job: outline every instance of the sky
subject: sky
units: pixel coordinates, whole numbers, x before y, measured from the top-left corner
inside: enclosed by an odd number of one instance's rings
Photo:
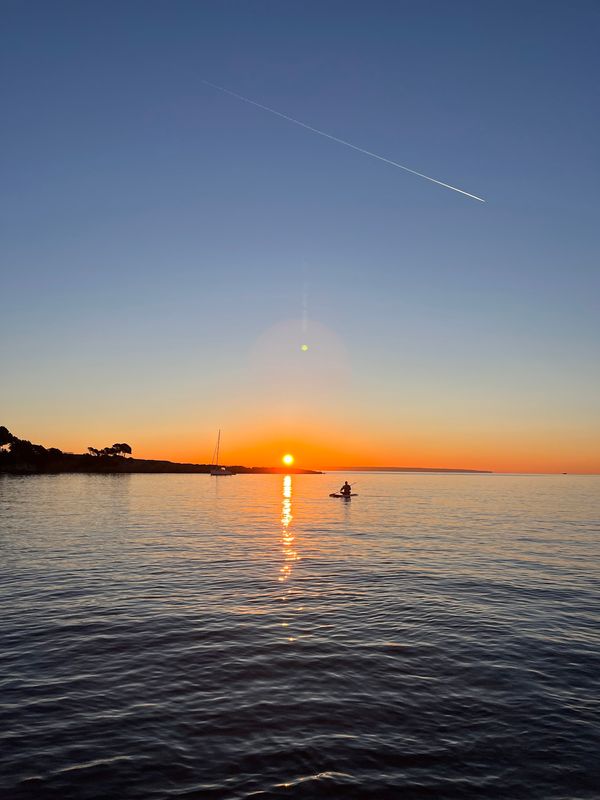
[[[392,465],[544,472],[600,472],[600,280],[598,267],[599,9],[597,2],[473,1],[358,2],[166,1],[39,2],[3,1],[0,35],[1,161],[0,423],[22,438],[76,452],[126,440],[139,456],[208,462],[220,427],[224,463],[273,466],[289,451],[301,467]],[[330,134],[487,200],[479,202],[338,144],[204,84],[216,83]]]

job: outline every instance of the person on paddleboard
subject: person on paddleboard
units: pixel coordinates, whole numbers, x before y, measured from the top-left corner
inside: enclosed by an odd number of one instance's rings
[[[341,488],[339,493],[343,495],[344,496],[350,496],[351,494],[351,486],[346,480],[344,484]]]

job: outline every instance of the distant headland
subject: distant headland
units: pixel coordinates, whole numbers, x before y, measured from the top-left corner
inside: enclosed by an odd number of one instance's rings
[[[209,474],[214,465],[207,464],[180,463],[163,460],[140,459],[132,457],[132,447],[126,443],[116,443],[109,447],[99,448],[89,447],[87,454],[66,453],[55,447],[48,448],[14,436],[6,427],[0,425],[0,473],[7,473],[23,475],[49,473],[146,473],[150,474],[167,473],[190,473]],[[319,471],[285,467],[249,467],[238,465],[228,465],[226,469],[235,474],[321,474]]]
[[[429,473],[476,474],[493,474],[492,470],[459,469],[453,468],[435,468],[413,467],[400,467],[396,466],[390,467],[366,466],[353,466],[351,467],[328,467],[325,471],[365,472],[406,472]]]

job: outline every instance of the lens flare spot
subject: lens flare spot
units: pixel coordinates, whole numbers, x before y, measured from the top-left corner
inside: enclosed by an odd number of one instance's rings
[[[301,346],[301,350],[304,352],[308,351],[308,345],[306,344],[302,344]]]
[[[289,466],[293,464],[294,463],[294,459],[293,455],[289,454],[285,454],[282,458],[282,462],[286,465]]]

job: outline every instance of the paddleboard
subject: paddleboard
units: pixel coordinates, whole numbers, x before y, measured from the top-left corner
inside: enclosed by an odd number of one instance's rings
[[[349,495],[338,493],[332,493],[328,496],[336,498],[346,498],[358,496],[357,493],[352,493]]]

